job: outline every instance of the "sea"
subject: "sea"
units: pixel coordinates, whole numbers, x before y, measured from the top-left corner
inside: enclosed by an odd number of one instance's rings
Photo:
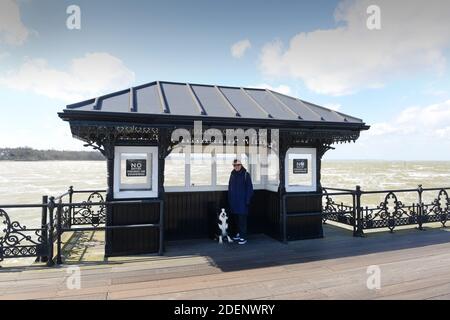
[[[73,186],[77,190],[106,189],[106,163],[102,161],[38,161],[34,162],[20,161],[1,161],[0,166],[0,209],[2,204],[28,204],[41,203],[43,195],[56,196],[67,191],[69,186]],[[450,187],[450,161],[413,161],[323,160],[321,178],[323,187],[330,187],[354,189],[356,185],[360,185],[362,189],[368,191],[377,190],[417,188],[420,183],[425,188],[433,188]],[[41,209],[5,209],[8,213],[11,220],[16,220],[28,227],[34,227],[40,225]],[[363,206],[375,206],[384,200],[386,193],[363,196]],[[398,193],[399,199],[405,203],[414,203],[417,199],[417,192]],[[431,202],[436,196],[438,192],[424,192],[424,199]],[[181,175],[171,174],[178,170],[176,166],[170,167],[170,165],[165,169],[169,171],[168,177],[176,177]],[[337,197],[337,202],[351,203],[351,197]],[[209,174],[200,172],[196,173],[198,180],[203,173],[206,179]],[[85,200],[80,198],[75,200]]]

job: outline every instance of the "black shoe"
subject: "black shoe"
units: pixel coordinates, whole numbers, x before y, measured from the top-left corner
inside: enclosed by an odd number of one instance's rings
[[[241,239],[239,233],[235,235],[232,239],[235,241],[239,241]]]

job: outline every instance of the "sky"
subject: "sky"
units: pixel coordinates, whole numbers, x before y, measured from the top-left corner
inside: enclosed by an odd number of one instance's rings
[[[240,0],[152,1],[124,1],[0,0],[0,147],[27,146],[40,149],[84,150],[83,143],[71,137],[69,125],[56,115],[65,105],[156,80],[254,87],[265,87],[361,118],[372,127],[354,143],[335,145],[336,149],[325,154],[327,159],[444,160],[450,160],[450,72],[448,64],[450,57],[450,1],[387,0],[251,1]]]

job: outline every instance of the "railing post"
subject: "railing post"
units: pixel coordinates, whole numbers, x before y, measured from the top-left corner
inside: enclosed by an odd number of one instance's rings
[[[322,224],[326,224],[327,218],[326,211],[326,207],[324,207],[323,202],[324,201],[323,199],[325,195],[326,202],[327,204],[327,192],[326,188],[322,188],[321,203],[322,220]]]
[[[418,218],[418,229],[420,230],[424,230],[422,225],[423,223],[423,200],[422,196],[423,192],[423,188],[421,184],[418,186],[417,192],[418,190],[418,203],[417,207],[418,215],[417,220]]]
[[[48,249],[47,266],[52,266],[54,265],[53,258],[53,246],[54,238],[53,240],[54,230],[54,213],[55,205],[54,198],[53,196],[49,198],[48,206],[49,218],[49,219],[47,231],[48,233]]]
[[[47,222],[48,206],[47,208],[48,201],[48,197],[49,196],[45,195],[42,198],[42,204],[44,205],[42,208],[41,221],[42,237],[42,241],[48,242],[48,229]],[[42,255],[37,257],[36,261],[39,262],[46,262],[49,260],[48,259],[47,255]]]
[[[70,186],[68,191],[69,193],[69,203],[70,205],[68,209],[68,218],[67,225],[68,223],[68,228],[71,228],[72,224],[72,211],[73,209],[71,205],[73,201],[73,192],[74,194],[73,186]]]
[[[57,259],[56,263],[59,265],[60,264],[62,264],[61,253],[61,246],[62,226],[62,208],[63,210],[62,203],[62,199],[60,199],[58,203],[57,210]]]
[[[159,227],[159,250],[158,254],[161,255],[163,255],[164,249],[164,211],[163,202],[162,199],[159,203],[160,210]]]
[[[353,236],[356,236],[357,234],[357,225],[358,221],[357,216],[356,201],[356,197],[354,192],[352,192],[352,196],[353,208],[352,212],[353,222]]]
[[[283,243],[287,244],[287,222],[286,203],[286,195],[284,194],[283,193],[282,198],[280,205],[281,206],[282,222],[282,233]]]
[[[363,237],[364,236],[362,220],[361,201],[361,195],[362,193],[361,188],[358,184],[355,189],[356,205],[356,231],[355,236]]]

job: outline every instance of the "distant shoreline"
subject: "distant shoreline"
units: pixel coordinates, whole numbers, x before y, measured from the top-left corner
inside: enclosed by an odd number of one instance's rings
[[[13,160],[15,159],[0,159],[0,162],[53,162],[57,161],[62,162],[72,162],[76,161],[83,162],[87,162],[85,161],[92,162],[104,161],[107,159],[89,159],[91,160],[85,159],[55,159],[35,160],[30,159],[32,160],[24,159],[26,160],[19,159]]]
[[[98,151],[72,151],[50,150],[38,150],[26,147],[21,147],[19,148],[0,148],[0,161],[19,161],[17,162],[36,161],[104,161],[105,157]],[[324,162],[358,162],[362,161],[371,162],[403,162],[407,163],[424,162],[450,162],[450,159],[446,160],[407,160],[375,159],[328,159],[326,158],[321,160]]]
[[[105,160],[104,156],[98,151],[70,151],[48,150],[38,150],[30,148],[25,147],[23,148],[0,148],[0,161],[101,161]]]

